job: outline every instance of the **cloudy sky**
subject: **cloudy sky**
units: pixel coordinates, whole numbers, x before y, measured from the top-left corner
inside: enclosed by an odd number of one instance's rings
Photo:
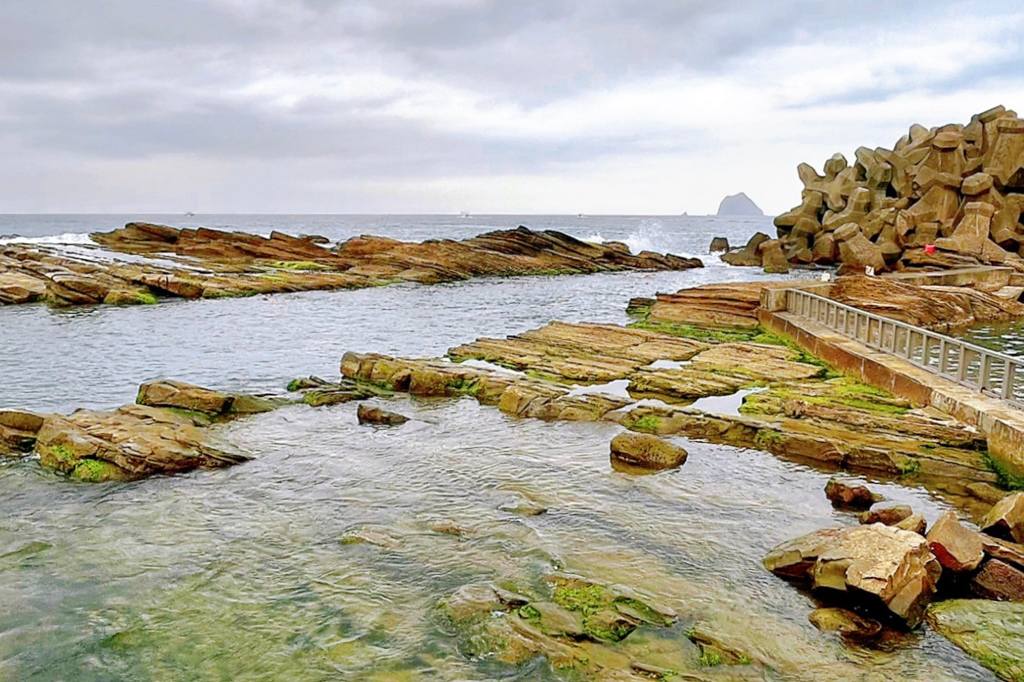
[[[891,146],[913,121],[932,126],[959,121],[998,103],[1024,111],[1024,13],[1015,2],[735,0],[0,0],[0,212],[182,212],[379,213],[437,212],[674,214],[714,212],[723,195],[744,190],[769,213],[782,212],[800,200],[795,165],[806,160],[818,166],[836,150],[851,156],[857,145]]]

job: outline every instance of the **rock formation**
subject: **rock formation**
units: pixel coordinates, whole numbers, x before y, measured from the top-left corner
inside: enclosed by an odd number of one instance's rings
[[[764,216],[763,212],[745,193],[741,192],[740,193],[726,196],[721,202],[717,212],[717,216]]]
[[[764,559],[766,569],[783,576],[809,581],[814,588],[850,592],[874,601],[912,626],[919,622],[934,594],[942,569],[923,537],[914,533],[880,524],[821,530],[784,543],[773,549]]]
[[[93,482],[136,479],[152,475],[176,473],[198,468],[216,468],[240,463],[251,459],[216,436],[208,427],[216,421],[273,409],[279,402],[255,396],[224,393],[178,382],[160,381],[140,386],[137,404],[124,406],[112,411],[78,410],[69,415],[41,415],[11,411],[0,411],[0,455],[6,445],[7,454],[34,452],[43,466],[80,481]]]
[[[774,220],[786,259],[795,264],[841,264],[845,270],[862,272],[867,265],[877,270],[929,267],[941,268],[981,264],[1006,264],[1024,272],[1020,256],[1024,245],[1024,226],[1020,222],[1024,201],[1024,120],[1001,105],[974,116],[967,125],[951,124],[928,129],[916,124],[890,149],[859,147],[852,163],[838,153],[825,162],[822,175],[805,162],[797,170],[804,187],[799,205]]]
[[[120,230],[90,235],[97,244],[111,251],[138,256],[131,261],[79,258],[46,245],[10,245],[0,248],[0,305],[45,301],[53,305],[154,303],[163,298],[211,298],[324,289],[354,289],[406,281],[430,284],[490,275],[573,274],[629,270],[680,270],[703,266],[700,260],[647,252],[634,255],[624,243],[592,244],[555,231],[536,232],[526,228],[489,232],[464,241],[440,240],[412,243],[371,236],[354,237],[330,249],[315,237],[297,238],[275,231],[268,237],[209,229],[181,229],[144,223],[130,223]]]
[[[618,463],[633,467],[656,470],[676,468],[684,464],[688,455],[685,449],[652,435],[632,432],[628,432],[616,436],[611,443],[611,457],[613,464]]]

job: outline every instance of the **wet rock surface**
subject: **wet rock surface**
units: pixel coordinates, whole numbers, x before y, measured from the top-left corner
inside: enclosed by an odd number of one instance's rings
[[[927,622],[938,632],[950,640],[1002,679],[1014,681],[1024,677],[1024,604],[1004,603],[982,600],[949,600],[931,605],[927,612]]]
[[[873,601],[912,626],[918,623],[936,591],[936,587],[942,569],[925,540],[917,534],[879,524],[849,528],[826,529],[786,542],[773,549],[764,559],[764,566],[773,573],[807,581],[816,589],[824,589],[863,595],[868,604]]]
[[[35,452],[43,466],[79,481],[96,482],[137,479],[158,474],[172,474],[199,468],[218,468],[246,462],[250,457],[215,435],[209,427],[216,421],[272,409],[281,403],[257,396],[224,393],[175,381],[159,381],[140,386],[138,404],[124,406],[112,411],[78,410],[69,415],[38,415],[8,411],[0,412],[0,435],[9,431],[17,434],[18,450]]]
[[[832,502],[833,506],[851,509],[866,509],[885,498],[881,495],[873,492],[865,486],[857,484],[850,484],[833,478],[828,481],[825,488],[826,497]]]
[[[986,442],[951,417],[930,409],[919,409],[882,391],[842,378],[828,378],[828,369],[776,338],[756,330],[723,332],[679,326],[663,327],[676,333],[639,327],[556,323],[502,339],[481,339],[449,350],[449,360],[409,360],[374,354],[347,353],[341,363],[342,375],[349,381],[418,396],[470,397],[510,415],[547,420],[618,422],[630,430],[662,436],[677,434],[712,442],[761,449],[782,456],[819,462],[841,468],[875,471],[897,476],[955,477],[967,481],[991,483],[997,480],[982,455]],[[711,414],[682,406],[704,397],[729,395],[747,389],[736,414]],[[658,404],[642,404],[645,399],[654,399]]]
[[[703,266],[700,260],[648,252],[633,255],[625,244],[614,242],[599,244],[585,242],[556,231],[534,231],[524,228],[491,232],[462,241],[440,240],[412,243],[371,236],[356,237],[330,248],[319,239],[294,237],[275,231],[268,237],[203,228],[183,229],[145,223],[129,223],[122,229],[90,235],[97,244],[113,252],[134,256],[130,262],[116,259],[75,257],[40,245],[9,245],[0,249],[0,305],[44,301],[56,306],[95,304],[153,304],[164,298],[213,298],[327,289],[355,289],[399,282],[437,283],[457,281],[481,276],[552,275],[631,270],[681,270]]]
[[[397,426],[408,422],[409,418],[399,414],[373,407],[368,406],[364,404],[360,404],[357,409],[357,418],[360,424],[369,424],[385,426]]]
[[[685,462],[688,454],[685,449],[652,435],[637,433],[624,433],[615,437],[611,443],[611,456],[613,463],[619,463],[644,469],[659,470],[677,468]]]

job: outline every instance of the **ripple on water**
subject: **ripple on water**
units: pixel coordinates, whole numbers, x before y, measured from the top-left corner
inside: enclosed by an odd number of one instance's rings
[[[806,622],[812,600],[760,568],[760,559],[776,542],[826,525],[856,523],[852,516],[832,509],[822,493],[827,474],[762,453],[680,440],[691,453],[681,470],[634,478],[611,470],[607,444],[619,428],[611,424],[557,424],[511,419],[470,399],[421,401],[401,397],[386,403],[414,421],[391,429],[357,425],[352,404],[319,409],[297,405],[218,427],[258,459],[236,468],[106,486],[69,485],[26,464],[0,469],[1,488],[18,492],[1,500],[0,556],[22,544],[41,543],[0,570],[0,597],[7,608],[0,618],[0,670],[28,677],[47,675],[81,679],[195,677],[318,679],[339,674],[357,679],[428,675],[444,679],[492,679],[497,669],[458,655],[457,639],[447,635],[436,605],[465,583],[503,578],[528,588],[556,566],[644,591],[676,608],[685,624],[701,621],[736,644],[763,655],[783,675],[814,669],[819,679],[844,679],[855,664],[909,679],[988,679],[951,646],[927,633],[920,643],[890,655],[846,650]],[[878,484],[890,501],[911,504],[933,520],[943,508],[921,490]],[[527,496],[550,511],[526,519],[497,509],[511,495]],[[396,546],[339,543],[344,534],[368,526],[390,535]],[[430,530],[440,518],[460,529],[460,536]]]

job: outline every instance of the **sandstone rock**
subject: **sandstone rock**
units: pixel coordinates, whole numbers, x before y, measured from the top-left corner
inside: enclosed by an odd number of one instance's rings
[[[993,506],[1006,496],[1006,491],[991,484],[979,482],[972,482],[965,486],[968,492],[974,497]]]
[[[1010,538],[1017,542],[1024,542],[1024,492],[1018,492],[1005,497],[994,505],[981,522],[981,526],[984,532],[1000,537]]]
[[[361,404],[357,407],[357,417],[360,424],[371,424],[395,426],[406,423],[409,419],[402,415]]]
[[[973,571],[979,566],[984,558],[984,552],[979,534],[962,526],[953,511],[946,511],[936,522],[928,533],[927,538],[930,549],[944,568],[959,573]]]
[[[628,432],[617,435],[611,442],[611,457],[613,462],[618,462],[637,467],[657,470],[680,467],[685,462],[688,454],[685,449],[652,435]]]
[[[30,412],[9,410],[0,410],[0,455],[8,454],[19,455],[31,451],[36,441],[36,437],[46,417]]]
[[[182,415],[167,409],[140,405],[128,405],[111,412],[80,410],[68,416],[47,416],[39,430],[34,448],[43,466],[68,474],[73,479],[91,482],[132,479],[157,474],[168,474],[199,468],[223,467],[244,462],[250,458],[216,438],[203,427],[208,423],[207,419]]]
[[[980,571],[972,577],[970,587],[972,594],[980,598],[1001,601],[1024,602],[1024,572],[999,559],[991,558],[985,562]]]
[[[137,404],[158,407],[168,407],[201,412],[213,415],[220,415],[229,411],[234,400],[233,395],[180,382],[162,380],[143,384],[140,387],[137,399]]]
[[[712,239],[709,249],[710,253],[726,252],[730,250],[728,239],[725,237],[716,237]]]
[[[923,515],[915,513],[906,519],[895,524],[895,527],[904,530],[915,533],[919,535],[925,535],[927,524],[925,517]]]
[[[865,525],[875,523],[882,523],[883,525],[894,526],[914,515],[912,510],[909,506],[901,505],[863,512],[859,516],[860,523]]]
[[[865,509],[884,499],[881,495],[872,492],[866,486],[848,484],[833,478],[828,481],[825,488],[826,497],[837,507],[856,509]]]
[[[1003,680],[1018,680],[1024,677],[1024,604],[1002,603],[983,600],[954,599],[932,604],[927,611],[927,621],[929,625],[992,671]]]
[[[924,538],[910,532],[878,524],[851,528],[825,529],[779,545],[766,556],[763,563],[768,570],[781,575],[809,580],[814,587],[848,592],[851,597],[867,598],[867,603],[883,606],[912,626],[918,622],[935,592],[935,586],[941,573],[941,567],[929,550]]]

